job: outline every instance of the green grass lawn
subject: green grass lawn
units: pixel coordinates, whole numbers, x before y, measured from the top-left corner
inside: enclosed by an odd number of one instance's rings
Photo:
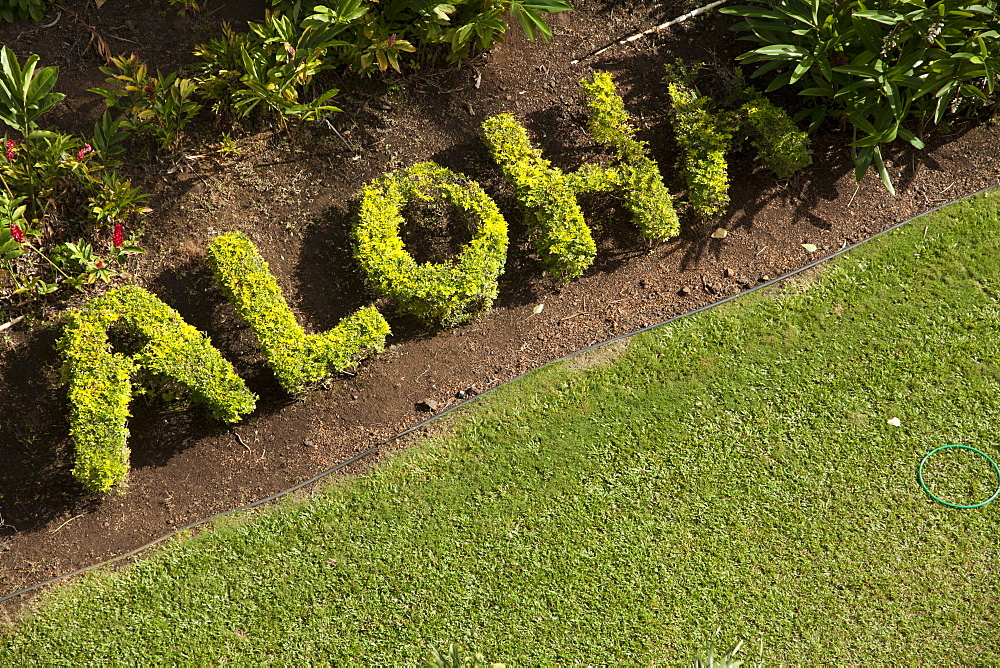
[[[916,465],[930,448],[951,443],[971,444],[1000,459],[997,432],[1000,427],[1000,194],[957,204],[881,238],[780,288],[761,291],[641,336],[617,353],[601,352],[541,370],[447,419],[451,436],[429,439],[401,453],[371,475],[333,485],[323,496],[289,502],[170,546],[120,573],[92,574],[50,592],[35,613],[0,634],[0,663],[313,663],[391,665],[416,662],[431,647],[459,642],[507,665],[684,663],[714,638],[717,646],[763,638],[765,663],[844,664],[1000,664],[1000,558],[997,547],[1000,500],[976,510],[954,510],[929,501],[916,483]],[[995,485],[986,464],[951,450],[926,471],[936,491],[958,501],[989,497]]]

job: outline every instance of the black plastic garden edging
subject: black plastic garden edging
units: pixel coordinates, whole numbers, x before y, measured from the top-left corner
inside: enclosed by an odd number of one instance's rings
[[[525,372],[445,410],[395,435],[359,454],[289,488],[253,502],[220,512],[178,528],[125,554],[49,579],[0,597],[0,603],[47,585],[55,583],[103,566],[110,565],[136,555],[182,532],[205,524],[217,518],[259,506],[286,496],[331,474],[372,455],[387,445],[420,429],[463,406],[477,400],[510,383],[514,382],[535,371],[567,360],[581,354],[708,310],[755,291],[768,287],[828,261],[909,223],[960,201],[974,197],[998,187],[994,185],[944,203],[892,226],[858,242],[783,275],[744,291],[699,308],[586,347],[544,364],[540,367]]]

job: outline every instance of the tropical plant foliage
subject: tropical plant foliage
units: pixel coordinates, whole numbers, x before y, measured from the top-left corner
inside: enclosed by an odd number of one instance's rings
[[[810,133],[828,118],[841,118],[852,126],[857,180],[873,162],[887,188],[894,192],[882,148],[900,137],[920,150],[925,146],[920,135],[927,124],[939,124],[948,114],[974,108],[992,101],[1000,72],[1000,22],[996,0],[973,2],[964,0],[765,0],[757,4],[724,8],[719,11],[744,18],[733,29],[744,34],[739,38],[761,45],[741,56],[743,62],[763,64],[751,75],[777,74],[766,88],[769,92],[790,84],[801,89],[801,95],[812,101],[799,117],[809,119]]]
[[[542,15],[573,9],[567,0],[454,0],[445,3],[434,0],[389,0],[385,2],[370,0],[341,0],[335,4],[282,0],[274,0],[272,4],[290,13],[302,9],[310,13],[309,21],[347,25],[345,58],[361,71],[371,68],[400,70],[400,58],[403,53],[418,51],[425,53],[435,46],[446,47],[448,63],[458,63],[481,49],[487,49],[502,41],[508,28],[506,16],[516,19],[529,39],[549,39],[552,34]]]

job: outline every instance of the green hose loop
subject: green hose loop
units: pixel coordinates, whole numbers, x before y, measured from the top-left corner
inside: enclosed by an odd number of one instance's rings
[[[968,509],[977,508],[985,505],[997,498],[1000,493],[1000,466],[987,454],[973,447],[965,445],[945,445],[932,450],[924,456],[918,468],[918,481],[922,489],[934,500],[948,507],[962,509]],[[940,451],[951,448],[958,448],[968,450],[978,454],[987,460],[992,467],[997,479],[997,489],[987,500],[971,505],[965,505],[955,504],[941,499],[932,493],[923,480],[923,470],[926,463],[931,456]]]

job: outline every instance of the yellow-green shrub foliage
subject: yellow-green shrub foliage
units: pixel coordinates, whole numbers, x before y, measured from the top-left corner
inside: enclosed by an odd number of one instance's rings
[[[595,73],[591,78],[580,81],[585,93],[585,101],[590,113],[588,128],[597,141],[615,150],[620,163],[617,170],[618,184],[624,191],[627,207],[633,212],[633,219],[646,238],[665,240],[678,235],[680,230],[678,217],[672,203],[672,199],[663,181],[657,163],[649,156],[647,143],[635,139],[636,131],[622,99],[617,93],[611,76],[606,73]]]
[[[702,96],[668,68],[668,90],[673,108],[673,123],[677,140],[683,152],[681,170],[688,186],[688,199],[696,213],[703,216],[722,214],[729,203],[726,153],[735,128],[725,113],[711,113],[708,108],[712,99]]]
[[[744,93],[751,99],[741,107],[741,112],[752,130],[751,139],[765,165],[780,178],[785,178],[812,163],[812,154],[806,132],[799,130],[783,109],[772,104],[755,89],[749,87]]]
[[[495,203],[477,183],[428,161],[387,174],[362,189],[359,217],[354,229],[355,253],[365,275],[375,288],[399,307],[434,325],[451,326],[467,320],[490,307],[497,294],[497,281],[504,268],[508,243],[507,224]],[[400,209],[412,197],[431,202],[447,201],[473,214],[477,221],[470,241],[451,262],[418,264],[405,248],[399,229],[405,222]]]
[[[363,357],[382,350],[390,329],[383,316],[373,307],[365,307],[343,319],[331,331],[307,335],[297,322],[268,266],[252,242],[242,232],[234,232],[215,238],[206,249],[216,277],[239,314],[255,332],[271,368],[283,388],[290,393],[300,392],[335,371],[342,371]]]
[[[70,432],[77,453],[73,474],[87,490],[104,493],[126,479],[128,471],[127,425],[128,407],[132,394],[131,376],[141,369],[158,376],[171,378],[187,389],[192,400],[206,404],[216,418],[232,423],[254,409],[256,398],[205,335],[186,323],[177,312],[154,295],[138,287],[131,286],[114,290],[90,301],[77,311],[69,313],[59,348],[64,360],[64,376],[69,384]],[[112,351],[108,330],[140,341],[144,345],[131,357]]]
[[[514,184],[516,196],[525,210],[525,219],[528,229],[532,231],[535,247],[548,271],[559,279],[569,280],[580,275],[592,264],[596,254],[596,245],[576,198],[582,179],[573,179],[542,158],[541,151],[532,146],[527,130],[510,114],[502,114],[485,120],[482,130],[485,143],[504,173]],[[615,184],[609,173],[590,169],[588,182],[592,190],[598,188],[598,182],[603,182],[605,191]]]

